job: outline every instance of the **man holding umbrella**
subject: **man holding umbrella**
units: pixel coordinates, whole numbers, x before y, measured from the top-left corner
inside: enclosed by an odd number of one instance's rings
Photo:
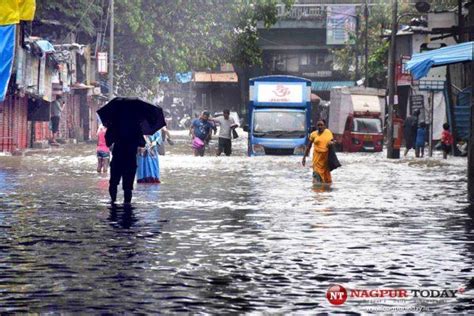
[[[115,204],[117,196],[118,185],[122,179],[122,187],[124,191],[124,206],[129,206],[132,199],[133,184],[137,168],[136,155],[139,147],[145,147],[146,143],[143,134],[150,135],[166,125],[164,119],[162,109],[151,104],[136,98],[127,98],[117,97],[110,101],[103,107],[97,111],[103,123],[108,128],[105,136],[107,147],[113,146],[112,153],[112,160],[110,164],[110,171],[109,192],[111,199],[111,204]]]

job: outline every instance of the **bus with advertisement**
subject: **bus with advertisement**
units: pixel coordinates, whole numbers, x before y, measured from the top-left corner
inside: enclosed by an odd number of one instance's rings
[[[248,156],[271,155],[303,155],[311,127],[311,81],[303,78],[293,76],[272,75],[249,79],[248,125],[244,126],[244,130],[248,132]]]

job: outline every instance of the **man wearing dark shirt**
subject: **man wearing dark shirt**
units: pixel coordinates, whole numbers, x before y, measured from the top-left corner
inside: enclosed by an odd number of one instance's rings
[[[58,144],[56,140],[57,135],[59,130],[59,126],[61,114],[64,108],[64,103],[61,96],[57,94],[56,99],[56,100],[51,103],[51,118],[50,116],[51,125],[52,137],[50,143],[54,145]]]
[[[117,196],[117,187],[122,178],[122,187],[124,191],[124,205],[130,205],[132,198],[133,184],[137,167],[136,158],[138,147],[145,147],[146,143],[140,128],[138,124],[123,123],[122,125],[114,126],[113,125],[108,128],[105,136],[106,138],[106,145],[109,147],[113,145],[112,154],[112,160],[110,164],[110,171],[109,191],[111,199],[111,203],[114,204]]]
[[[418,118],[420,114],[420,110],[416,109],[413,113],[413,115],[406,118],[403,126],[404,130],[405,145],[406,147],[405,151],[404,156],[407,156],[409,150],[413,148],[414,150],[415,148],[416,134],[417,133],[418,123]]]

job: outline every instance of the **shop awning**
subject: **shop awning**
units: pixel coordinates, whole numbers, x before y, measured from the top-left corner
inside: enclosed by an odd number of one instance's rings
[[[313,81],[311,84],[311,90],[316,91],[328,91],[336,87],[351,87],[355,86],[355,82],[353,81]]]
[[[220,83],[218,82],[225,83],[237,83],[238,81],[238,77],[236,73],[234,72],[212,73],[204,72],[195,72],[194,75],[194,82],[199,83],[213,82]]]
[[[406,69],[410,71],[414,79],[417,80],[427,75],[431,67],[441,66],[456,63],[460,63],[474,60],[473,59],[474,49],[474,42],[468,42],[466,43],[458,44],[413,55],[411,60],[407,62]]]

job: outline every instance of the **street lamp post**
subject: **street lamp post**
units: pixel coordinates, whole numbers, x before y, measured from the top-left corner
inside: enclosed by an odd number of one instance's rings
[[[365,24],[364,36],[365,54],[365,70],[365,75],[364,86],[367,87],[368,85],[368,22],[369,15],[368,8],[368,0],[365,0],[364,14]]]
[[[114,81],[114,0],[110,0],[110,31],[109,52],[109,75],[108,79],[109,91],[109,99],[112,99],[114,96],[114,87],[113,89]]]
[[[399,159],[399,150],[394,150],[393,145],[394,141],[393,136],[394,127],[393,129],[393,123],[394,105],[396,86],[395,70],[396,66],[396,33],[397,35],[399,21],[404,17],[414,15],[413,13],[409,13],[403,14],[397,17],[398,13],[397,0],[392,0],[392,26],[390,40],[389,58],[388,65],[388,81],[387,85],[388,95],[388,108],[387,131],[387,158],[395,159]]]
[[[387,158],[393,159],[395,158],[399,158],[399,153],[397,156],[393,147],[394,143],[393,134],[393,113],[394,107],[395,85],[395,60],[396,48],[395,44],[396,35],[398,27],[397,14],[397,0],[392,0],[392,24],[390,46],[389,54],[388,71],[388,109],[387,132]]]
[[[355,77],[357,81],[359,78],[359,38],[360,20],[358,15],[356,18],[356,32],[355,51]]]

